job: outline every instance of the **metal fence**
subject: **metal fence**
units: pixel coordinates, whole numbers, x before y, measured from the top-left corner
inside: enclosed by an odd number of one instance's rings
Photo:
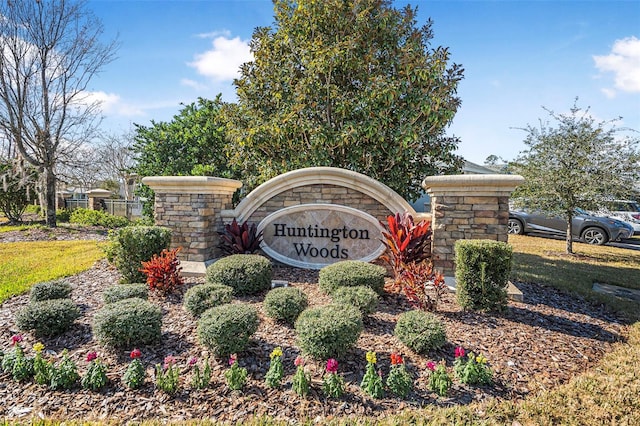
[[[140,201],[119,200],[109,199],[104,199],[103,207],[106,212],[113,215],[126,217],[131,220],[142,217],[142,205]],[[88,199],[81,200],[67,199],[65,201],[65,208],[71,210],[79,208],[88,208]]]

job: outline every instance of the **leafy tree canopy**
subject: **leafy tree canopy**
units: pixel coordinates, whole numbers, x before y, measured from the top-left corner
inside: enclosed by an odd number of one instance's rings
[[[186,106],[168,122],[152,122],[151,126],[135,125],[134,144],[132,148],[137,163],[133,170],[141,177],[149,176],[194,175],[206,174],[231,178],[237,177],[235,170],[227,165],[225,128],[220,116],[220,111],[223,104],[219,95],[215,100],[200,99]],[[152,201],[154,192],[143,184],[138,193]],[[149,215],[151,206],[148,202],[145,207],[145,213]]]
[[[577,99],[569,113],[559,114],[544,108],[555,123],[541,120],[539,128],[529,125],[524,129],[528,134],[524,142],[529,148],[522,152],[511,165],[511,169],[525,178],[525,183],[515,191],[514,200],[519,206],[539,209],[546,212],[564,217],[570,225],[576,208],[595,210],[602,206],[604,201],[631,196],[640,175],[640,153],[638,149],[638,139],[631,136],[621,128],[616,127],[617,120],[597,122],[590,114],[588,109],[578,108]],[[567,234],[567,252],[572,254],[571,231],[568,225]]]
[[[229,125],[228,134],[234,144],[228,146],[231,161],[239,167],[252,172],[243,176],[243,181],[250,188],[280,173],[308,166],[336,166],[360,172],[384,182],[406,198],[415,200],[421,192],[420,183],[425,176],[457,171],[461,165],[461,159],[452,153],[458,145],[458,138],[445,136],[445,132],[461,102],[455,93],[464,71],[458,64],[448,65],[450,55],[447,48],[430,46],[433,36],[431,20],[422,28],[416,28],[416,9],[409,7],[399,10],[394,9],[389,0],[274,0],[275,26],[256,28],[250,44],[255,59],[241,66],[241,77],[235,81],[238,103],[224,109]]]

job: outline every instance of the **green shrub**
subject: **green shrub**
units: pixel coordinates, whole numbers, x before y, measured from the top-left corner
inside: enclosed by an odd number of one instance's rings
[[[149,291],[147,284],[141,284],[137,283],[135,284],[118,284],[107,288],[103,293],[103,299],[105,304],[115,303],[121,300],[132,298],[137,298],[147,300]]]
[[[111,304],[107,304],[95,314],[93,322],[93,334],[100,343],[107,346],[118,348],[128,348],[145,344],[151,344],[161,339],[162,312],[159,307],[145,300],[137,298],[128,298]]]
[[[208,267],[206,273],[206,279],[207,283],[217,283],[230,286],[234,291],[234,295],[251,295],[256,294],[271,288],[272,268],[270,261],[266,258],[259,255],[243,254],[238,254],[222,258],[217,261]]]
[[[98,210],[92,210],[83,208],[79,208],[72,211],[68,222],[72,223],[93,226],[101,226],[109,228],[120,228],[129,225],[129,220],[125,217],[112,215],[106,212]]]
[[[64,299],[69,298],[72,290],[71,285],[67,282],[63,280],[55,280],[46,282],[38,283],[33,286],[30,291],[30,301],[33,302],[56,299]]]
[[[227,304],[211,308],[204,312],[198,322],[197,332],[198,338],[200,343],[210,349],[218,356],[223,357],[234,353],[243,352],[248,344],[250,338],[256,331],[259,324],[259,320],[257,312],[253,307],[243,304]]]
[[[215,284],[204,284],[193,286],[185,293],[183,305],[186,310],[190,312],[193,316],[198,317],[205,311],[213,307],[223,305],[231,302],[233,297],[233,289],[229,286],[213,283]]]
[[[398,319],[394,331],[394,335],[409,348],[420,354],[424,354],[431,350],[439,349],[446,343],[446,336],[445,329],[441,321],[433,314],[419,310],[413,310],[401,314]]]
[[[298,345],[306,355],[318,360],[325,360],[329,358],[342,358],[355,343],[363,329],[362,316],[358,309],[352,306],[335,304],[307,309],[300,314],[295,324]]]
[[[56,210],[56,221],[58,222],[62,222],[66,223],[70,222],[70,219],[72,211],[67,209],[60,209]]]
[[[378,294],[371,288],[364,286],[356,286],[354,287],[341,287],[335,290],[331,295],[334,303],[351,305],[359,309],[362,315],[368,315],[372,313],[377,309],[378,303]]]
[[[327,293],[331,293],[339,287],[345,287],[366,286],[371,288],[379,294],[383,294],[384,285],[384,281],[386,270],[380,266],[361,261],[353,261],[351,260],[338,262],[324,267],[320,270],[318,282],[321,289]]]
[[[141,262],[150,260],[154,254],[160,254],[163,249],[168,249],[171,241],[171,232],[168,228],[153,226],[142,226],[138,227],[127,227],[116,230],[110,232],[109,237],[110,243],[106,250],[108,260],[116,266],[121,273],[123,283],[135,283],[146,282],[146,276],[139,269],[142,267]]]
[[[288,324],[293,325],[301,312],[308,306],[308,299],[305,293],[298,288],[290,287],[276,288],[268,292],[264,300],[264,307],[267,315],[276,320],[285,322]]]
[[[507,295],[506,290],[511,269],[512,259],[512,247],[506,243],[490,240],[460,240],[455,243],[456,283],[456,295],[458,303],[465,309],[480,310],[503,310],[507,304]]]
[[[31,302],[17,312],[15,317],[17,327],[22,330],[27,331],[34,330],[36,336],[46,336],[48,337],[60,335],[69,329],[75,320],[80,316],[80,312],[78,308],[71,299],[64,298],[62,299],[56,299]]]

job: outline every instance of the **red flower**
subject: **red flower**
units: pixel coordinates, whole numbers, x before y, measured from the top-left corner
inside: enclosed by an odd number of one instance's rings
[[[135,349],[131,351],[130,356],[131,359],[136,359],[141,357],[141,352],[139,349],[135,348]]]
[[[465,356],[465,351],[463,347],[459,346],[457,346],[454,353],[456,358],[463,357]]]
[[[86,357],[86,361],[89,362],[93,361],[93,360],[97,359],[97,354],[95,351],[91,351],[87,353]]]
[[[436,367],[436,364],[434,362],[430,361],[427,364],[427,368],[432,371],[435,371]]]
[[[169,355],[164,358],[164,369],[168,369],[168,368],[176,363],[176,358],[171,355]]]
[[[189,361],[189,366],[192,366],[196,364],[197,363],[197,359],[196,357],[192,357]]]
[[[235,363],[237,362],[237,356],[236,354],[232,354],[229,359],[229,365],[231,366]]]
[[[400,354],[392,353],[390,356],[392,365],[398,365],[403,363],[403,360],[401,355]]]
[[[298,367],[302,365],[304,365],[304,358],[300,356],[299,356],[295,358],[294,363],[295,366]]]
[[[327,372],[332,373],[337,373],[338,368],[338,364],[337,360],[331,358],[327,360],[326,369]]]
[[[11,336],[12,344],[12,346],[14,346],[18,343],[22,342],[23,340],[23,339],[22,335],[18,334]]]

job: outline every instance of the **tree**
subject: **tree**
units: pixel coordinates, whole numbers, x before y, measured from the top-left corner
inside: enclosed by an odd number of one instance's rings
[[[0,210],[11,223],[17,223],[21,222],[22,216],[28,204],[34,197],[37,178],[37,174],[35,170],[23,161],[22,160],[0,160]]]
[[[577,98],[568,114],[558,114],[546,108],[543,108],[555,122],[553,126],[548,122],[540,121],[539,128],[529,125],[524,129],[528,134],[524,142],[528,146],[511,165],[512,170],[522,175],[526,182],[515,191],[514,200],[519,206],[539,209],[545,212],[563,217],[567,220],[566,253],[573,254],[572,235],[572,222],[576,208],[597,209],[605,201],[617,198],[624,198],[631,194],[640,174],[640,155],[637,138],[631,137],[615,125],[618,120],[596,122],[587,109],[577,107]]]
[[[137,165],[132,169],[141,177],[159,175],[214,175],[219,177],[238,178],[238,172],[228,165],[226,130],[220,114],[223,105],[220,94],[214,101],[200,98],[194,103],[184,106],[170,122],[153,122],[150,127],[135,124],[134,143],[132,149]],[[146,185],[141,185],[137,193],[151,201],[154,199],[153,191]],[[152,216],[152,202],[144,205],[144,215]]]
[[[133,172],[136,163],[134,159],[134,154],[132,150],[135,136],[133,132],[129,131],[119,135],[113,134],[108,134],[103,136],[101,144],[98,150],[100,161],[102,168],[103,179],[111,180],[117,182],[123,190],[125,200],[131,199],[130,188],[130,182],[135,173]]]
[[[453,154],[458,138],[445,136],[444,130],[451,122],[460,103],[456,93],[458,83],[463,77],[463,69],[455,64],[448,67],[449,53],[447,48],[431,46],[432,22],[418,29],[415,18],[417,10],[407,7],[400,11],[392,8],[390,0],[275,0],[275,28],[263,27],[255,29],[250,45],[255,60],[241,65],[241,76],[234,82],[239,103],[224,110],[229,121],[228,134],[233,143],[229,159],[241,168],[252,171],[244,180],[249,188],[276,175],[296,168],[312,166],[336,166],[364,173],[385,183],[406,198],[416,199],[422,191],[420,185],[425,176],[460,170],[461,159]]]
[[[46,202],[46,221],[48,226],[56,226],[55,206],[56,196],[56,183],[55,168],[58,158],[71,152],[83,142],[91,139],[98,123],[99,102],[92,100],[87,88],[92,77],[114,58],[116,43],[104,44],[99,41],[103,30],[102,23],[85,8],[86,1],[60,0],[42,0],[38,1],[0,1],[0,37],[3,47],[0,51],[0,127],[17,149],[21,157],[40,170],[44,181],[44,195]]]

